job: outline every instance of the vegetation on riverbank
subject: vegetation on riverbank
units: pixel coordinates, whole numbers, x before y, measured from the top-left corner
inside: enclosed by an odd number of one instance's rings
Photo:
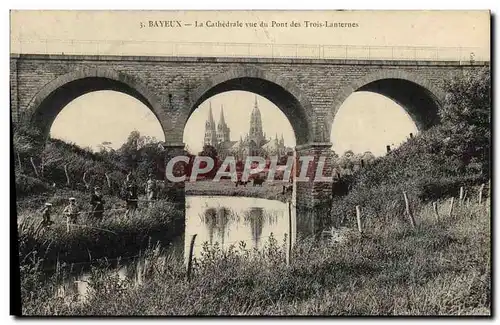
[[[154,206],[144,208],[125,218],[123,209],[107,213],[102,221],[94,221],[84,215],[80,215],[80,221],[76,225],[72,225],[68,233],[66,221],[60,214],[53,218],[54,223],[49,229],[39,229],[38,225],[42,218],[32,216],[35,212],[25,211],[18,219],[18,241],[20,264],[30,263],[33,258],[42,258],[44,266],[54,268],[56,264],[86,263],[97,259],[108,258],[126,257],[135,255],[146,248],[150,242],[155,243],[160,240],[164,245],[183,232],[184,210],[167,201],[159,201]]]
[[[291,185],[288,183],[283,183],[282,181],[264,182],[263,186],[254,186],[251,182],[244,186],[240,185],[236,187],[234,183],[229,180],[223,180],[216,182],[209,180],[204,181],[188,182],[185,183],[185,191],[186,195],[199,195],[222,196],[230,196],[253,197],[286,202],[290,197],[290,193],[282,194],[283,190],[283,185]]]
[[[418,210],[423,204],[453,196],[458,196],[461,186],[465,189],[470,200],[477,200],[477,189],[480,184],[486,185],[483,197],[488,194],[491,171],[491,117],[490,72],[487,68],[478,73],[466,73],[460,78],[450,80],[446,87],[448,95],[440,111],[441,123],[411,139],[385,156],[377,159],[352,175],[349,194],[333,198],[331,221],[336,225],[353,225],[354,208],[357,204],[363,209],[366,216],[391,220],[401,215],[405,208],[402,192],[406,192],[411,202],[412,208]]]
[[[446,215],[446,203],[440,204],[441,220],[436,222],[431,205],[427,205],[415,214],[419,224],[414,230],[399,219],[383,223],[366,220],[363,237],[353,231],[346,242],[333,243],[327,238],[319,241],[305,240],[294,246],[291,265],[287,267],[281,243],[271,242],[260,252],[241,250],[237,253],[229,251],[223,252],[216,247],[206,249],[203,258],[196,262],[191,282],[185,280],[185,269],[181,261],[168,260],[166,264],[156,251],[149,251],[149,261],[142,284],[138,284],[131,280],[122,280],[110,273],[95,268],[89,284],[91,288],[86,302],[70,302],[49,296],[58,285],[54,282],[47,286],[23,291],[23,314],[34,315],[309,315],[486,315],[490,313],[491,291],[490,211],[489,200],[480,205],[476,203],[457,206],[451,218]]]
[[[119,217],[102,222],[119,236],[90,229],[77,233],[60,229],[53,233],[33,234],[30,227],[20,226],[20,244],[23,263],[21,267],[23,314],[36,315],[66,314],[71,315],[302,315],[488,315],[491,307],[491,217],[489,191],[491,142],[489,71],[480,74],[465,76],[463,81],[449,83],[450,94],[440,114],[442,123],[412,139],[386,156],[375,160],[352,176],[351,189],[347,195],[333,199],[331,212],[320,216],[323,225],[347,226],[351,229],[345,242],[333,243],[327,239],[300,241],[294,248],[291,265],[286,265],[281,243],[271,242],[268,247],[258,252],[242,249],[240,253],[207,247],[204,258],[196,262],[192,281],[186,281],[183,260],[160,261],[157,251],[148,251],[149,261],[143,282],[123,281],[101,268],[93,269],[90,284],[92,288],[86,302],[82,304],[52,297],[62,277],[56,272],[43,286],[39,256],[53,263],[63,255],[70,260],[75,256],[88,258],[88,247],[105,255],[129,251],[123,247],[131,243],[147,243],[158,222],[169,228],[176,215],[176,210],[168,206],[142,216],[125,220]],[[249,192],[270,199],[282,190],[281,186],[239,187],[229,184],[218,193],[226,195],[241,195]],[[355,206],[361,206],[364,234],[360,236],[355,230]],[[450,217],[449,196],[456,197],[461,186],[466,190],[466,199],[456,203]],[[417,226],[413,230],[408,220],[403,193],[407,195]],[[478,204],[478,187],[484,183],[482,204]],[[433,203],[438,205],[440,220],[436,221]],[[195,189],[186,184],[188,194],[198,194]],[[203,193],[211,189],[213,195],[220,189],[208,188]],[[195,184],[210,187],[211,182]],[[102,252],[102,247],[110,247],[111,251]]]

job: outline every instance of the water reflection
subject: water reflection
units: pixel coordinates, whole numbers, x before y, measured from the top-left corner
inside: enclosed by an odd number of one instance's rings
[[[187,259],[192,235],[197,234],[193,255],[195,257],[200,257],[204,242],[210,245],[217,244],[224,249],[233,244],[237,249],[240,242],[244,242],[247,248],[261,248],[271,235],[281,244],[289,232],[288,204],[282,202],[256,198],[234,197],[188,196],[186,200],[186,222],[184,246],[185,258]],[[292,207],[292,243],[295,239],[295,209]]]
[[[297,232],[304,236],[313,233],[319,229],[318,217],[326,215],[322,212],[301,212],[296,215],[295,207],[290,207],[291,218],[289,214],[289,204],[278,201],[245,197],[231,197],[187,196],[186,201],[186,207],[185,230],[184,235],[173,241],[167,249],[168,254],[187,261],[190,242],[193,235],[197,234],[193,253],[193,257],[200,257],[205,241],[209,245],[218,244],[222,249],[226,249],[233,244],[237,250],[240,242],[244,242],[247,249],[261,249],[272,235],[279,245],[283,244],[285,239],[289,237],[291,220],[292,245],[296,242]],[[144,277],[144,259],[138,258],[120,263],[107,270],[122,280],[129,280],[136,284],[140,284]],[[59,294],[71,300],[84,300],[87,294],[90,276],[88,272],[77,276],[73,276],[61,286]]]
[[[323,230],[331,226],[332,226],[332,220],[330,216],[330,207],[320,207],[313,209],[301,209],[296,212],[296,227],[298,233],[298,237],[301,238],[312,236],[318,236],[321,232]]]
[[[108,265],[101,268],[97,266],[94,270],[96,276],[95,280],[100,281],[103,274],[108,280],[112,278],[128,287],[141,285],[147,277],[147,269],[151,270],[151,264],[153,260],[155,264],[155,268],[165,268],[171,261],[180,259],[183,255],[183,243],[184,237],[180,237],[169,246],[165,255],[161,253],[155,257],[147,257],[141,256],[127,260],[118,259],[113,261]],[[78,302],[82,303],[88,300],[91,288],[90,284],[92,280],[92,273],[88,268],[84,268],[77,274],[71,274],[61,283],[57,289],[56,295],[64,299],[68,303]]]

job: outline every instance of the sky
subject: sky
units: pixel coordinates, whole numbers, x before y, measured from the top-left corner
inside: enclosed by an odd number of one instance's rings
[[[490,46],[490,13],[486,11],[274,11],[215,11],[11,11],[11,53],[55,53],[127,55],[206,55],[222,48],[227,55],[238,55],[242,47],[238,45],[222,47],[200,42],[253,43],[255,49],[260,44],[281,44],[353,46],[361,46],[360,51],[365,54],[370,46],[372,55],[378,47],[438,47],[440,56],[452,55],[459,60],[457,48],[473,47],[477,60],[489,60]],[[97,147],[102,141],[109,141],[118,148],[132,130],[164,140],[158,121],[145,106],[128,96],[118,93],[95,92],[79,97],[68,105],[56,119],[50,134],[86,146]],[[410,132],[415,133],[416,128],[404,111],[393,102],[374,94],[356,93],[347,99],[334,121],[332,139],[334,150],[341,153],[348,149],[358,152],[369,150],[376,154],[383,154],[388,143],[396,145],[405,139]],[[220,105],[224,105],[232,139],[236,140],[247,131],[254,95],[224,93],[212,98],[214,116],[218,121]],[[282,127],[286,145],[294,146],[294,139],[290,125],[275,106],[259,96],[265,131],[272,137],[276,132],[268,123]],[[184,134],[185,143],[192,149],[199,148],[208,111],[206,102],[189,119],[187,130],[198,130],[196,135]],[[355,28],[327,28],[305,27],[305,21],[318,22],[355,23]],[[209,22],[258,23],[247,27],[222,28],[193,26]],[[149,27],[151,22],[180,20],[182,27]],[[467,48],[462,53],[468,61],[470,52]],[[272,27],[272,21],[279,22],[281,27]],[[173,43],[184,42],[181,47],[178,43],[175,52]],[[291,27],[292,20],[301,27]]]
[[[72,101],[59,113],[51,127],[50,136],[59,139],[76,144],[82,147],[89,147],[94,150],[99,150],[99,145],[103,142],[111,142],[111,147],[117,149],[126,141],[128,136],[132,131],[137,130],[143,135],[154,136],[160,141],[164,141],[164,135],[160,124],[156,117],[146,105],[131,96],[118,92],[105,90],[88,93],[79,97]]]

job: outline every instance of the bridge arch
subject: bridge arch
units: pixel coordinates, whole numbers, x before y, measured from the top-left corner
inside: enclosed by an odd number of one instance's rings
[[[179,125],[185,126],[190,116],[199,105],[207,99],[213,96],[227,91],[238,90],[252,92],[262,96],[274,103],[285,115],[290,122],[294,131],[297,144],[305,144],[314,141],[313,107],[304,93],[295,85],[285,78],[273,74],[263,69],[253,66],[240,66],[224,73],[207,78],[200,83],[199,86],[192,90],[189,95],[189,109],[184,112],[179,121]]]
[[[424,130],[439,122],[438,111],[444,100],[445,96],[445,92],[441,89],[420,75],[399,69],[391,69],[377,72],[358,79],[353,82],[339,91],[326,117],[324,127],[328,132],[324,135],[325,139],[329,139],[330,134],[334,119],[341,106],[348,97],[357,91],[365,91],[377,93],[389,98],[404,108],[410,116],[417,126],[418,130]]]
[[[123,73],[108,69],[85,68],[74,71],[58,77],[47,84],[33,97],[29,103],[25,114],[22,118],[25,123],[29,123],[38,127],[47,137],[55,119],[65,106],[75,99],[83,95],[94,91],[107,90],[111,90],[123,93],[131,96],[145,104],[156,116],[164,131],[171,129],[166,114],[161,108],[160,100],[148,90],[146,86],[137,80]]]

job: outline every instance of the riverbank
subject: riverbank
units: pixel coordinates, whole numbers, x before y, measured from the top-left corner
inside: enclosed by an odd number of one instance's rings
[[[295,245],[289,267],[285,262],[285,255],[280,243],[272,242],[259,252],[243,249],[239,254],[206,248],[204,258],[197,261],[190,283],[185,278],[185,268],[181,260],[162,262],[152,252],[141,284],[119,279],[99,270],[95,270],[89,284],[92,288],[85,303],[66,302],[62,299],[48,299],[51,286],[37,289],[23,298],[23,314],[38,315],[301,315],[490,315],[491,269],[490,203],[488,199],[484,204],[457,205],[451,218],[447,215],[448,207],[442,200],[438,205],[441,218],[436,222],[432,205],[426,205],[415,213],[417,228],[413,230],[404,216],[386,222],[381,218],[364,221],[364,233],[361,237],[354,228],[350,231],[346,241],[334,243],[327,237],[319,241],[305,240]]]
[[[83,214],[77,224],[71,224],[68,232],[66,221],[59,212],[51,219],[55,223],[46,229],[38,229],[40,218],[35,212],[28,210],[21,213],[18,218],[18,242],[20,265],[27,263],[31,259],[42,258],[44,267],[54,269],[56,265],[88,263],[99,259],[106,258],[110,259],[120,257],[124,258],[135,255],[147,248],[150,243],[160,242],[164,245],[184,231],[184,208],[166,201],[159,201],[151,207],[144,207],[126,218],[124,209],[106,211],[103,221],[93,221]]]
[[[288,183],[278,182],[280,181],[270,182],[264,182],[262,186],[254,186],[251,182],[244,186],[240,185],[236,187],[234,183],[229,180],[221,180],[220,182],[216,182],[209,180],[203,180],[205,181],[187,182],[185,184],[185,189],[186,195],[221,196],[230,196],[253,197],[279,201],[283,202],[287,202],[291,195],[290,194],[282,194],[284,184],[288,185]]]

